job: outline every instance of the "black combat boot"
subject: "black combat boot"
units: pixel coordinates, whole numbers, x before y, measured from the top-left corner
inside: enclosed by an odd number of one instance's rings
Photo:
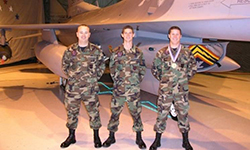
[[[157,150],[157,148],[161,146],[161,135],[163,134],[159,133],[156,133],[156,136],[154,141],[150,147],[150,150]]]
[[[102,145],[99,135],[99,129],[95,130],[93,130],[94,132],[94,147],[97,148],[103,147],[102,146]]]
[[[71,144],[72,144],[76,143],[75,136],[75,129],[69,129],[69,135],[66,140],[62,143],[61,143],[60,147],[62,148],[66,148],[67,147]]]
[[[182,133],[183,138],[183,142],[182,147],[186,149],[184,150],[193,150],[193,149],[190,143],[189,142],[188,136],[188,132],[183,132],[185,133]]]
[[[146,145],[142,139],[141,134],[141,132],[136,132],[136,143],[140,149],[146,149]]]
[[[108,147],[112,144],[116,142],[114,134],[115,133],[110,131],[108,139],[103,143],[103,147]]]

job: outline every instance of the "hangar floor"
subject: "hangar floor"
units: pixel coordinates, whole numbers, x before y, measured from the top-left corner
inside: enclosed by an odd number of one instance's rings
[[[58,84],[58,77],[50,73],[42,64],[26,64],[22,65],[6,67],[0,69],[0,128],[1,132],[0,141],[0,150],[60,150],[59,144],[67,137],[67,130],[65,126],[66,115],[63,103],[63,91]],[[212,74],[197,74],[192,80],[190,84],[190,102],[191,108],[189,114],[191,128],[190,135],[190,140],[195,150],[247,150],[250,146],[250,83],[250,73],[214,73]],[[116,143],[107,149],[114,150],[134,150],[139,149],[135,143],[135,133],[132,132],[132,120],[126,106],[121,116],[119,130],[116,134]],[[76,133],[77,143],[66,149],[71,150],[78,150],[82,149],[89,150],[93,149],[92,132],[89,127],[88,120],[85,109],[81,108],[78,127]],[[182,140],[176,122],[169,118],[167,124],[167,128],[162,137],[162,146],[158,150],[167,150],[165,149],[179,150],[183,149],[181,146]],[[155,122],[156,113],[148,108],[143,107],[142,116],[144,127],[143,137],[148,149],[154,139],[154,135],[153,126]],[[109,107],[111,96],[108,94],[99,96],[101,104],[100,111],[103,126],[100,130],[100,136],[103,142],[107,137],[109,132],[106,129],[110,114]],[[142,100],[149,101],[155,104],[156,96],[142,91]]]

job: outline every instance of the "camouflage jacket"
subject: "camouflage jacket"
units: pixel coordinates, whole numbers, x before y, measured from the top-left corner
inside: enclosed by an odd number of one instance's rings
[[[177,65],[173,67],[172,64],[174,63],[171,58],[170,54],[168,50],[168,46],[161,49],[157,52],[156,56],[154,59],[151,71],[155,78],[160,81],[160,84],[159,91],[164,93],[167,92],[171,91],[176,92],[187,92],[188,90],[188,80],[189,80],[193,77],[197,70],[196,60],[189,49],[184,47],[185,46],[181,46],[181,49],[175,63]]]
[[[118,46],[120,47],[115,48],[112,52],[110,59],[110,66],[109,64],[110,69],[110,73],[112,78],[114,82],[114,90],[118,90],[122,93],[126,92],[126,91],[132,87],[139,87],[142,80],[145,74],[146,70],[145,61],[144,56],[141,50],[134,46],[131,48],[130,52],[127,52],[123,46],[123,45]]]
[[[101,77],[104,72],[105,69],[104,56],[101,49],[100,49],[95,45],[91,43],[89,43],[87,47],[85,47],[82,51],[81,49],[78,45],[78,43],[76,43],[69,46],[69,47],[65,52],[63,56],[62,63],[62,68],[64,73],[68,76],[69,83],[69,85],[71,81],[75,83],[75,82],[88,83],[98,82],[96,81]]]

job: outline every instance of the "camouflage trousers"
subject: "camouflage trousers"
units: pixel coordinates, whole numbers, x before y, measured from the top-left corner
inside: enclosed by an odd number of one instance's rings
[[[65,106],[67,113],[67,125],[66,123],[67,128],[72,129],[76,129],[78,124],[78,117],[80,109],[81,103],[82,100],[84,105],[87,111],[89,118],[89,122],[91,130],[92,129],[98,129],[102,126],[101,123],[99,112],[99,110],[98,108],[100,104],[99,102],[98,95],[96,94],[85,96],[87,95],[75,94],[71,94],[66,92],[65,95]]]
[[[112,132],[116,132],[118,129],[119,121],[119,117],[123,109],[125,102],[127,102],[129,110],[133,120],[133,125],[132,130],[136,132],[139,131],[143,131],[143,126],[140,115],[142,110],[142,107],[139,101],[140,97],[140,93],[138,92],[132,95],[122,96],[115,96],[114,93],[111,102],[111,117],[109,121],[108,128],[108,130]]]
[[[184,133],[190,130],[190,127],[188,119],[189,102],[188,101],[188,93],[184,93],[186,94],[161,94],[158,98],[158,116],[156,120],[156,124],[154,126],[154,131],[156,131],[158,133],[163,133],[166,128],[166,123],[168,116],[171,104],[172,104],[172,101],[174,101],[174,106],[178,115],[177,114],[178,121],[178,125],[180,132]]]

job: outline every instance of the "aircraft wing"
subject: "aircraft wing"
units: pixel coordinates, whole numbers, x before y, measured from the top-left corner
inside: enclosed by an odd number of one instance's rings
[[[246,1],[216,0],[154,0],[122,0],[121,2],[105,8],[93,10],[71,17],[67,23],[53,24],[31,24],[9,25],[0,25],[0,29],[6,30],[17,29],[24,29],[29,30],[42,29],[42,36],[43,40],[36,45],[35,51],[37,58],[41,60],[50,70],[59,75],[65,77],[60,67],[62,56],[68,45],[76,42],[75,29],[81,24],[88,24],[91,28],[91,42],[99,44],[107,55],[109,54],[109,46],[115,47],[123,42],[120,37],[121,29],[126,25],[132,25],[136,31],[135,44],[140,44],[140,48],[145,50],[143,50],[150,69],[151,60],[156,52],[162,47],[167,44],[167,37],[168,29],[174,25],[179,26],[182,30],[182,43],[189,44],[190,49],[194,54],[198,63],[199,67],[201,71],[208,71],[218,66],[221,71],[220,65],[224,59],[226,51],[226,44],[216,42],[203,44],[202,39],[219,39],[245,41],[250,41],[250,34],[247,32],[250,31],[250,16],[249,12],[250,8],[250,3]],[[158,85],[158,81],[154,81],[150,71],[146,71],[148,72],[141,87],[152,87],[144,90],[154,93],[150,90],[157,89],[151,84]],[[59,39],[64,45],[58,44],[54,31],[56,29],[60,30]],[[229,68],[239,68],[239,65],[230,63]],[[229,70],[227,67],[225,70]]]
[[[23,29],[29,30],[46,29],[72,29],[76,28],[81,24],[77,23],[62,23],[58,24],[29,24],[13,25],[0,25],[0,29],[10,30],[15,29],[20,29],[24,30]]]
[[[166,34],[170,26],[177,25],[182,29],[184,36],[191,37],[213,39],[238,40],[241,41],[250,41],[250,34],[245,32],[250,30],[250,13],[249,14],[250,6],[249,2],[245,1],[215,0],[210,1],[198,0],[154,0],[150,1],[146,0],[124,0],[116,4],[105,8],[92,11],[73,17],[68,21],[72,23],[76,22],[83,23],[90,25],[98,32],[110,30],[121,29],[124,25],[129,24],[139,30],[158,33],[162,33]]]
[[[0,25],[0,28],[7,30],[14,29],[47,29],[54,30],[51,32],[44,32],[43,39],[51,43],[56,44],[56,37],[51,33],[56,29],[60,30],[59,40],[66,46],[76,41],[74,29],[80,24],[87,24],[91,27],[92,31],[91,41],[102,46],[103,50],[108,54],[108,48],[111,44],[114,48],[119,43],[121,43],[120,34],[122,27],[128,24],[132,25],[136,30],[136,36],[135,40],[147,49],[153,48],[157,51],[161,47],[156,45],[165,44],[167,41],[167,33],[170,26],[177,25],[182,29],[183,38],[182,39],[182,43],[195,45],[198,44],[202,44],[202,38],[217,39],[223,39],[247,41],[250,41],[250,35],[246,31],[250,31],[250,26],[246,26],[250,23],[250,14],[245,12],[250,9],[249,3],[241,2],[233,2],[217,0],[206,2],[199,0],[189,0],[185,1],[179,0],[156,0],[152,1],[142,0],[124,0],[109,7],[94,10],[71,17],[67,23],[57,24],[42,24]],[[197,54],[197,58],[201,59],[203,62],[207,62],[207,66],[216,65],[225,57],[226,46],[216,46],[221,44],[207,44],[205,45],[199,45],[192,49]],[[215,49],[220,51],[211,51],[210,45],[215,45]],[[160,41],[156,44],[151,44],[155,41]],[[147,43],[145,39],[151,39]]]

